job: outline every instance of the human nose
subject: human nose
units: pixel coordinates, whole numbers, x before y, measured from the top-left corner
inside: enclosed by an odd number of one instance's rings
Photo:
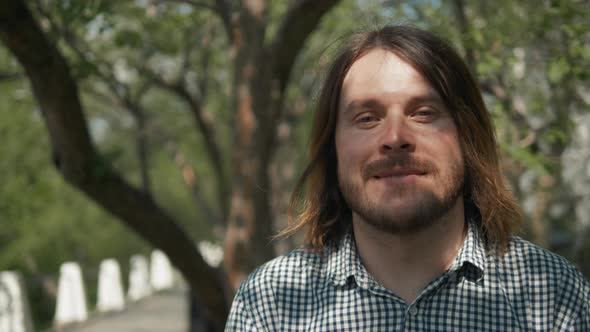
[[[387,119],[382,131],[380,139],[380,151],[383,153],[412,152],[415,148],[413,134],[407,123],[404,121],[403,117],[397,117],[393,118]]]

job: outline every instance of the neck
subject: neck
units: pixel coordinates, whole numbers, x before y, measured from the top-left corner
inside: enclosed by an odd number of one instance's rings
[[[462,199],[458,199],[454,207],[446,214],[427,228],[418,232],[409,234],[392,234],[381,231],[363,220],[357,215],[353,214],[353,228],[357,249],[361,259],[368,272],[382,285],[396,294],[408,303],[412,303],[422,290],[432,281],[448,270],[458,253],[464,239],[465,225]]]

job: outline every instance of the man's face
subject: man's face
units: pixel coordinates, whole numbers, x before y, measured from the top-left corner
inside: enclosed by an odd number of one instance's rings
[[[344,79],[341,93],[335,137],[337,156],[339,185],[343,195],[353,212],[353,220],[361,220],[379,229],[393,234],[414,232],[424,229],[439,219],[460,201],[463,187],[464,163],[456,127],[451,115],[438,94],[422,76],[410,65],[391,52],[375,48],[363,56],[354,63]]]

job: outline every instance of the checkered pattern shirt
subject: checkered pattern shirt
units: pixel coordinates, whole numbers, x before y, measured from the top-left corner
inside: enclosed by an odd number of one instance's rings
[[[243,283],[235,297],[225,331],[586,331],[590,331],[590,284],[574,267],[563,258],[516,237],[510,241],[509,249],[501,259],[485,250],[478,228],[470,225],[466,237],[457,257],[448,271],[429,284],[412,303],[408,304],[374,280],[362,264],[357,254],[353,235],[349,232],[337,246],[327,248],[320,252],[312,252],[301,248],[271,261],[256,270]]]

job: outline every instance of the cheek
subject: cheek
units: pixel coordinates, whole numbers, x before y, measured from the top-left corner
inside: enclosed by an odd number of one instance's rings
[[[456,130],[452,133],[452,134],[450,138],[450,143],[452,147],[452,149],[456,158],[456,159],[461,161],[462,164],[463,160],[463,152],[462,145],[460,139]]]
[[[368,147],[363,142],[356,139],[350,139],[347,137],[340,137],[336,136],[336,151],[338,164],[341,171],[350,171],[360,169],[362,166],[363,160],[365,160],[368,153]]]
[[[442,137],[439,142],[444,145],[440,151],[444,151],[446,152],[440,155],[449,163],[457,165],[462,166],[464,162],[463,157],[463,153],[461,144],[458,136],[456,130]]]
[[[336,153],[337,160],[339,169],[342,169],[347,163],[348,156],[350,155],[349,149],[349,145],[346,139],[346,137],[342,132],[337,126],[335,133],[335,138],[334,138]]]
[[[351,172],[350,171],[351,166],[350,153],[347,148],[340,146],[337,145],[337,150],[336,148],[338,170],[339,174],[347,173]]]

